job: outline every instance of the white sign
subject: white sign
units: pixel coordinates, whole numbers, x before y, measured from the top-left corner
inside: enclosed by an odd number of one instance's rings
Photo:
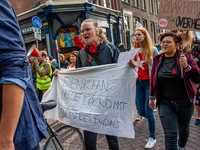
[[[59,71],[58,77],[53,78],[52,84],[50,88],[43,96],[42,102],[54,99],[58,102],[57,107],[52,110],[45,112],[45,117],[58,120],[68,125],[81,129],[93,132],[98,133],[117,136],[122,137],[134,138],[135,134],[133,126],[133,120],[135,108],[135,103],[136,77],[132,69],[129,65],[118,66],[115,64],[111,64],[107,65],[95,66],[89,67],[85,67],[72,70]]]
[[[41,40],[41,29],[35,28],[33,26],[34,38],[36,38],[34,39]]]
[[[118,59],[117,65],[119,66],[123,65],[128,64],[131,59],[136,55],[141,48],[136,48],[128,52],[121,52]]]
[[[33,26],[33,32],[40,33],[41,33],[41,29],[35,28]]]

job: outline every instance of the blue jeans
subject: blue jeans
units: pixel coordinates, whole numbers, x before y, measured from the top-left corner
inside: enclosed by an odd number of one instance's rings
[[[96,150],[96,143],[97,137],[97,133],[90,132],[88,131],[84,131],[84,139],[86,150]],[[107,142],[109,147],[109,150],[119,150],[118,141],[117,137],[115,136],[106,135]]]
[[[153,114],[153,110],[149,107],[149,80],[137,80],[136,85],[136,101],[138,112],[140,115],[148,119],[148,123],[149,127],[150,137],[154,138],[153,139],[157,138],[155,136],[155,119]]]
[[[190,121],[194,111],[194,104],[189,102],[180,103],[176,104],[169,102],[165,101],[161,101],[161,102],[158,106],[158,110],[160,119],[164,130],[165,136],[165,149],[168,150],[177,150],[177,138],[179,134],[178,146],[181,147],[185,147],[189,134],[189,127]]]

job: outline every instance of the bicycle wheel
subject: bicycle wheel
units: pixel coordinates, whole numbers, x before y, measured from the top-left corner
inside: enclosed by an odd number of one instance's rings
[[[55,134],[58,140],[62,146],[62,149],[61,147],[55,138],[54,135],[51,135],[45,144],[43,150],[85,150],[85,147],[82,134],[81,133],[79,130],[73,127],[69,126],[66,125],[61,127],[55,131]]]

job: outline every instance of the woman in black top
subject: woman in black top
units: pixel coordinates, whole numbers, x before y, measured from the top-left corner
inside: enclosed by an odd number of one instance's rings
[[[195,61],[190,54],[181,54],[177,49],[181,40],[181,36],[179,36],[173,33],[164,33],[161,38],[161,46],[164,54],[159,55],[154,58],[151,74],[150,86],[150,90],[149,92],[150,96],[149,105],[153,110],[154,106],[154,96],[156,97],[157,101],[159,115],[165,135],[165,150],[177,150],[177,138],[179,135],[178,145],[180,150],[185,150],[185,146],[189,135],[189,127],[190,121],[194,111],[194,105],[191,101],[195,99],[196,91],[194,82],[196,83],[200,82],[200,70],[197,65]],[[181,66],[183,70],[183,77],[181,77]]]
[[[65,56],[63,54],[59,54],[60,66],[60,68],[64,68],[67,69],[67,68],[70,64],[66,59],[65,61]]]
[[[116,63],[118,59],[119,54],[119,50],[113,45],[108,41],[101,28],[96,21],[97,20],[92,19],[88,19],[84,21],[83,21],[81,25],[81,35],[87,45],[86,44],[85,48],[80,51],[76,61],[76,68],[90,66],[103,65],[105,64]],[[84,131],[84,138],[86,149],[87,150],[96,150],[96,147],[97,133],[90,132],[88,131]],[[106,135],[107,140],[109,147],[110,150],[119,150],[118,141],[117,137],[115,136]]]

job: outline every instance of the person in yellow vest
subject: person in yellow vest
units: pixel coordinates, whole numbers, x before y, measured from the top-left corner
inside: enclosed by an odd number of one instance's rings
[[[51,84],[51,79],[52,73],[51,64],[47,61],[46,56],[47,58],[47,54],[46,51],[40,51],[37,58],[34,62],[35,63],[36,75],[36,87],[38,91],[38,98],[40,101],[41,102],[43,94],[50,88]]]

